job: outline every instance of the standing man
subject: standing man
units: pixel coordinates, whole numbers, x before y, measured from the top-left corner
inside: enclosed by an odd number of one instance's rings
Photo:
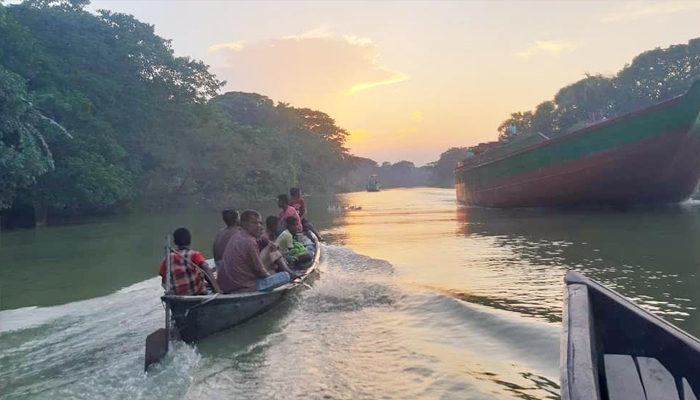
[[[252,291],[256,290],[263,291],[268,290],[286,283],[298,276],[288,268],[280,252],[276,250],[260,253],[257,241],[262,235],[264,230],[260,214],[252,209],[242,212],[240,219],[240,228],[234,232],[225,248],[221,269],[218,274],[218,282],[223,292],[227,293],[238,290]]]
[[[217,267],[219,267],[227,244],[231,237],[239,228],[239,213],[234,209],[226,209],[222,211],[222,218],[226,225],[225,227],[219,230],[213,244],[213,256]]]

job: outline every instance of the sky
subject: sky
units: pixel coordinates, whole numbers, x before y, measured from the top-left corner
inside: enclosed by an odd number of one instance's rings
[[[530,110],[543,101],[551,99],[560,88],[585,77],[586,73],[614,74],[641,52],[684,42],[700,36],[700,1],[452,1],[448,2],[394,1],[387,2],[351,1],[201,1],[93,0],[89,10],[105,9],[131,14],[140,20],[155,25],[156,34],[171,40],[177,56],[189,56],[204,61],[219,78],[228,82],[223,91],[256,92],[297,107],[307,107],[325,112],[350,133],[348,145],[352,153],[381,162],[413,161],[418,166],[435,160],[449,147],[466,146],[497,139],[497,126],[513,112]]]

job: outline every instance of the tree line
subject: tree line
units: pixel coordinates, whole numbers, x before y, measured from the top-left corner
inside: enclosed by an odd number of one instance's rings
[[[259,198],[287,191],[289,187],[298,185],[310,192],[330,192],[352,186],[346,175],[357,163],[345,146],[347,132],[325,113],[275,102],[262,95],[236,92],[218,94],[225,83],[217,78],[203,62],[175,55],[170,41],[155,35],[153,26],[142,22],[129,15],[101,10],[95,15],[84,10],[87,0],[28,0],[18,5],[0,5],[0,192],[0,209],[6,221],[19,214],[40,222],[48,216],[76,216],[127,211],[135,207],[172,207],[204,202],[221,204],[242,198]]]
[[[298,185],[311,192],[362,190],[368,175],[376,172],[385,187],[434,185],[447,187],[453,184],[452,170],[458,161],[491,148],[494,143],[448,149],[434,162],[420,168],[408,161],[378,164],[373,160],[351,155],[345,145],[348,133],[322,112],[275,101],[261,94],[236,92],[220,93],[225,83],[212,74],[206,64],[188,57],[175,57],[171,42],[154,34],[154,27],[125,14],[101,10],[95,15],[84,10],[89,0],[29,0],[17,5],[3,5],[0,0],[0,197],[0,215],[4,224],[18,214],[40,222],[51,216],[70,216],[123,212],[137,207],[160,208],[206,203],[223,204],[237,200],[269,197]],[[613,76],[591,75],[558,91],[553,100],[542,102],[534,110],[514,113],[498,126],[499,144],[524,143],[540,134],[552,137],[570,132],[592,121],[618,116],[682,94],[700,74],[700,38],[687,43],[643,52]]]
[[[436,185],[452,185],[454,164],[468,157],[484,153],[507,152],[545,139],[541,135],[551,138],[577,130],[591,123],[612,118],[645,108],[685,93],[696,79],[700,79],[700,38],[694,38],[686,44],[673,45],[667,48],[657,48],[640,54],[614,75],[588,74],[582,79],[559,90],[552,100],[545,101],[536,106],[534,110],[513,113],[497,127],[498,141],[481,143],[475,146],[451,148],[441,154],[439,160],[427,165],[431,168],[430,183]]]
[[[498,126],[499,141],[504,143],[541,133],[548,137],[558,136],[582,128],[588,123],[612,118],[641,109],[683,94],[700,75],[700,38],[694,38],[686,44],[673,45],[667,48],[658,48],[639,54],[614,75],[588,74],[582,79],[559,90],[555,95],[553,100],[545,101],[536,106],[534,110],[513,113]]]

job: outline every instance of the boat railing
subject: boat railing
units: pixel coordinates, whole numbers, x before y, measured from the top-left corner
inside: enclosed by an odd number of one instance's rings
[[[549,140],[550,138],[544,135],[538,133],[536,134],[528,135],[503,144],[496,148],[490,149],[480,154],[468,158],[456,164],[456,168],[472,167],[478,165],[501,158],[506,155],[536,144]]]

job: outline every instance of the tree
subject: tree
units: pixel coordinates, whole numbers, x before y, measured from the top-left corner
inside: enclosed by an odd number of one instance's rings
[[[469,156],[474,154],[471,150],[465,147],[452,147],[442,153],[437,161],[428,164],[431,168],[431,182],[436,185],[441,186],[448,186],[452,185],[454,181],[453,174],[454,169],[457,163],[465,159]]]
[[[0,123],[0,209],[9,207],[18,190],[26,188],[36,183],[38,177],[53,169],[54,165],[53,156],[43,136],[51,125],[45,122],[44,118],[29,100],[29,95],[26,91],[22,78],[0,66]]]
[[[665,49],[659,48],[645,52],[635,57],[631,64],[627,65],[614,76],[609,77],[598,74],[586,74],[585,78],[578,81],[559,90],[552,101],[540,103],[534,112],[522,112],[514,113],[499,125],[499,141],[504,142],[512,141],[516,136],[526,136],[540,132],[549,137],[567,133],[607,118],[611,118],[638,110],[683,94],[696,79],[700,78],[700,38],[695,38],[684,44],[671,46]],[[516,134],[512,133],[511,126],[516,126]]]
[[[519,135],[532,133],[532,120],[533,116],[532,112],[528,111],[526,112],[522,112],[512,113],[510,117],[501,123],[498,128],[499,135],[498,137],[500,142],[508,142]]]
[[[53,6],[57,6],[57,7],[72,11],[77,11],[82,10],[91,3],[90,0],[25,0],[25,4],[31,7],[40,8],[45,8]]]

